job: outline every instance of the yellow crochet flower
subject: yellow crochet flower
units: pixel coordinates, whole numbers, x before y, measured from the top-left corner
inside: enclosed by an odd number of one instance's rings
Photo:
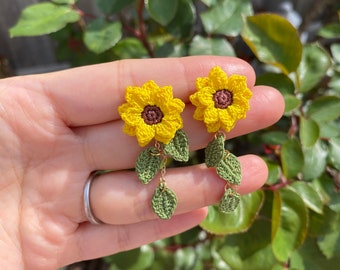
[[[118,111],[122,119],[125,123],[123,130],[125,133],[131,136],[136,136],[140,146],[146,146],[153,138],[158,141],[167,144],[174,138],[176,131],[183,127],[183,121],[180,115],[184,108],[185,104],[178,98],[173,98],[172,87],[170,86],[159,87],[153,80],[150,80],[141,87],[128,86],[126,90],[126,100],[127,102],[118,107]]]
[[[245,118],[246,113],[249,109],[249,99],[251,98],[252,94],[246,83],[246,77],[241,75],[231,75],[229,78],[225,73],[218,65],[210,70],[208,77],[203,77],[197,78],[196,83],[197,92],[196,92],[190,96],[190,100],[196,107],[194,114],[194,119],[203,121],[206,124],[208,132],[216,132],[220,129],[224,129],[227,133],[233,128],[239,119]]]

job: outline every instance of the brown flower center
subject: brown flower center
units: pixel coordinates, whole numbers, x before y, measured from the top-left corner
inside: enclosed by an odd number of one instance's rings
[[[233,94],[229,90],[223,89],[221,90],[215,91],[217,92],[213,95],[213,99],[215,107],[216,108],[224,109],[226,108],[233,103]]]
[[[141,115],[144,120],[146,124],[151,125],[156,124],[162,121],[163,116],[164,116],[160,108],[154,105],[148,105],[146,106],[145,106],[143,111]]]

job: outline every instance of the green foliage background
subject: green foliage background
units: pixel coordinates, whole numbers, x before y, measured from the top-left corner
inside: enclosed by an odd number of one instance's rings
[[[221,214],[211,205],[208,217],[200,226],[182,234],[147,245],[140,248],[111,256],[104,259],[110,270],[127,269],[194,269],[270,270],[291,269],[307,270],[337,269],[340,259],[340,79],[340,26],[338,21],[322,27],[314,41],[302,44],[297,30],[283,17],[270,13],[255,14],[250,0],[175,0],[169,1],[149,0],[145,2],[138,0],[96,0],[99,14],[87,14],[78,8],[76,0],[54,0],[29,6],[23,11],[16,25],[9,30],[12,37],[50,34],[58,43],[57,53],[60,60],[66,60],[75,66],[129,58],[176,57],[191,55],[223,55],[240,57],[249,61],[255,66],[258,74],[257,83],[274,86],[283,94],[286,104],[284,117],[276,124],[267,129],[228,141],[228,147],[234,154],[255,153],[263,157],[269,167],[269,176],[265,186],[260,190],[242,197],[241,204],[235,213],[228,215]],[[201,161],[199,151],[190,158],[192,163]]]

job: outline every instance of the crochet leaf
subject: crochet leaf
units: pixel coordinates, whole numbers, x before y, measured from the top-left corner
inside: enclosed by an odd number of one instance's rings
[[[239,185],[242,177],[241,168],[240,162],[238,160],[236,156],[231,153],[227,152],[228,153],[225,153],[224,157],[217,166],[216,169],[217,174],[223,179],[229,182],[230,184],[235,185]]]
[[[189,160],[189,154],[188,139],[186,133],[182,130],[178,130],[175,135],[175,136],[168,144],[164,144],[164,148],[163,149],[165,154],[169,156],[170,156],[177,161],[185,162]]]
[[[162,219],[170,219],[173,214],[175,209],[177,205],[177,198],[174,192],[168,188],[166,186],[164,183],[161,183],[156,189],[152,199],[152,207],[155,213]]]
[[[222,135],[218,135],[217,137],[208,144],[205,150],[205,162],[208,168],[209,167],[214,167],[218,165],[223,158],[225,154],[224,141],[224,136]]]
[[[225,191],[224,195],[220,201],[219,206],[219,211],[226,214],[231,213],[236,210],[240,202],[240,194],[234,191],[230,188],[229,188]]]
[[[150,182],[160,169],[161,165],[161,158],[156,148],[154,147],[149,147],[142,151],[139,155],[136,162],[136,172],[138,177],[143,184],[146,184]]]

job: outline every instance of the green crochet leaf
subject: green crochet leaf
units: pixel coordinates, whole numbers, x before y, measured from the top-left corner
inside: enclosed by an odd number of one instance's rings
[[[156,189],[152,199],[152,207],[155,213],[162,219],[170,219],[173,214],[175,209],[177,205],[177,198],[174,192],[168,188],[167,187],[164,183],[161,183]]]
[[[164,153],[169,156],[178,161],[185,162],[189,160],[189,154],[188,139],[186,133],[182,130],[178,130],[175,135],[175,136],[168,144],[164,145],[163,146]]]
[[[208,168],[209,167],[214,167],[218,165],[223,158],[225,154],[224,142],[225,140],[223,135],[218,135],[217,137],[208,144],[205,150],[205,162]]]
[[[225,192],[223,197],[221,199],[219,205],[219,211],[226,214],[231,213],[237,208],[240,202],[241,196],[240,198],[240,194],[234,191],[230,188],[228,188]]]
[[[231,153],[227,152],[228,153],[225,153],[224,157],[217,166],[216,169],[217,174],[223,179],[234,185],[239,185],[242,177],[241,166],[236,156]]]
[[[136,162],[136,172],[138,177],[144,185],[150,182],[160,169],[161,165],[161,157],[155,147],[149,147],[142,151],[139,155]]]

